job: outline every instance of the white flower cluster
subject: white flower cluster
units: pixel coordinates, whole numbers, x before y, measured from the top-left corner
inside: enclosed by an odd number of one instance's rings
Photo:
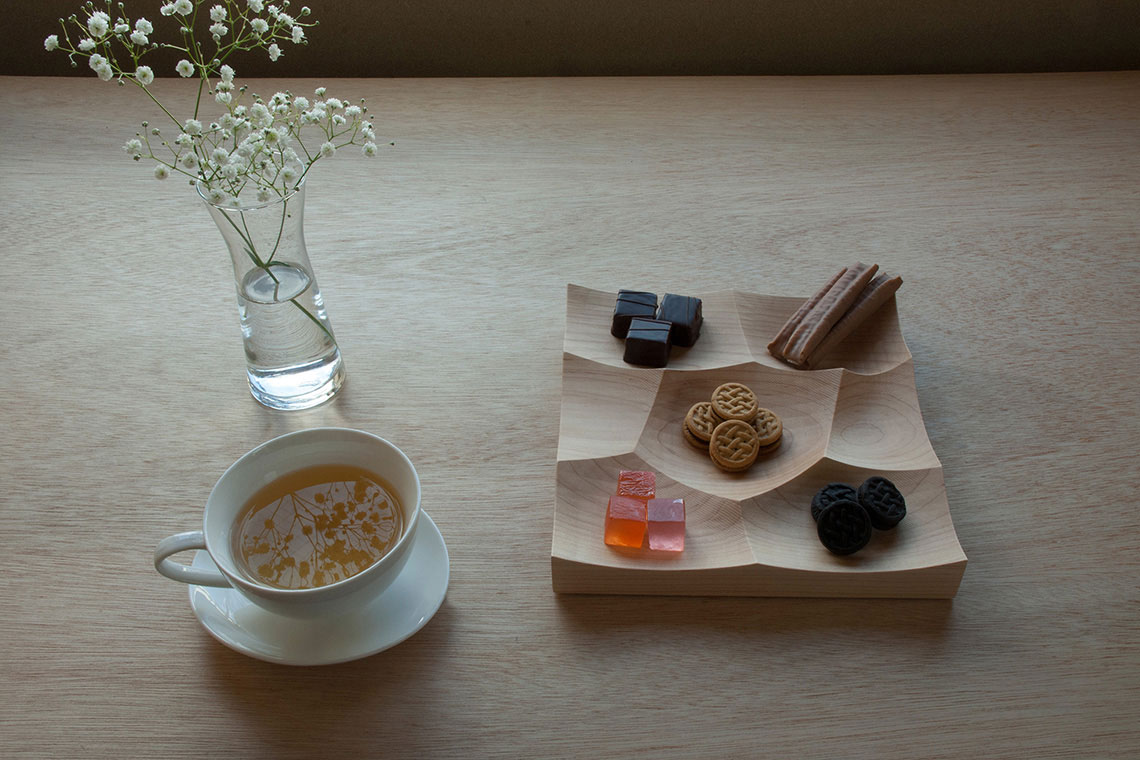
[[[174,18],[179,26],[182,44],[165,44],[161,46],[181,50],[186,56],[178,61],[174,70],[181,77],[209,77],[217,73],[217,68],[231,53],[262,48],[273,62],[285,54],[279,42],[307,44],[306,29],[316,24],[300,20],[312,14],[308,7],[303,7],[296,17],[286,13],[291,1],[282,0],[281,5],[266,5],[263,0],[247,0],[243,9],[236,0],[168,0],[160,8],[160,15]],[[104,0],[107,10],[94,10],[95,2],[86,3],[86,19],[74,15],[60,21],[64,35],[53,34],[44,39],[45,51],[65,50],[74,64],[76,56],[87,57],[90,68],[104,81],[134,73],[136,82],[144,86],[149,83],[137,74],[142,55],[160,46],[150,40],[155,29],[149,20],[139,17],[132,26],[128,17],[112,18],[113,0]],[[204,12],[211,22],[208,31],[216,48],[209,56],[194,39],[193,19],[197,17],[197,11],[210,1],[214,3]],[[119,57],[125,53],[131,64],[120,64]],[[70,31],[76,32],[77,42],[72,44]]]
[[[170,141],[162,138],[162,130],[143,121],[143,130],[123,146],[133,160],[154,159],[154,176],[161,181],[177,171],[202,185],[213,202],[238,205],[250,194],[263,201],[290,193],[318,159],[331,156],[347,145],[358,145],[365,156],[375,156],[378,150],[375,133],[362,100],[359,105],[326,96],[325,87],[316,88],[313,99],[280,91],[266,101],[253,94],[248,105],[242,103],[247,88],[235,85],[235,69],[226,61],[236,52],[260,49],[274,62],[284,54],[279,43],[307,44],[306,30],[317,23],[301,21],[312,13],[304,6],[295,17],[288,12],[290,0],[271,5],[259,0],[209,0],[165,0],[159,13],[177,23],[179,44],[153,42],[154,25],[145,18],[112,17],[115,6],[122,14],[123,4],[105,0],[106,10],[95,10],[95,2],[85,4],[85,18],[60,19],[63,35],[52,34],[44,40],[45,51],[64,50],[71,59],[86,57],[90,68],[104,81],[118,78],[119,84],[132,83],[144,89],[172,121],[177,133]],[[195,117],[178,121],[148,88],[155,80],[155,70],[140,62],[144,55],[161,46],[183,52],[173,73],[202,81],[193,110]],[[215,46],[211,54],[196,40],[193,23],[200,9],[210,19],[209,34]],[[215,121],[205,124],[197,118],[204,92],[225,109]]]

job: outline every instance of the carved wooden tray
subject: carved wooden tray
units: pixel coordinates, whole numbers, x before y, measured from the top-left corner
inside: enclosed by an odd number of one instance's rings
[[[726,291],[702,294],[705,325],[695,347],[674,350],[667,369],[638,368],[623,362],[624,343],[608,333],[616,294],[568,285],[552,559],[553,588],[560,593],[947,598],[955,596],[967,561],[954,531],[939,462],[929,442],[918,403],[911,357],[902,336],[893,299],[853,334],[820,369],[796,370],[768,355],[766,345],[803,299]],[[781,448],[742,474],[728,475],[682,439],[682,421],[688,408],[728,380],[746,383],[784,422]],[[875,533],[869,545],[855,555],[839,558],[820,544],[808,506],[815,491],[832,481],[857,485],[874,473],[891,478],[907,498],[907,516],[895,530]],[[678,555],[606,546],[603,541],[604,514],[621,469],[655,470],[658,496],[685,498],[687,515],[686,549]]]

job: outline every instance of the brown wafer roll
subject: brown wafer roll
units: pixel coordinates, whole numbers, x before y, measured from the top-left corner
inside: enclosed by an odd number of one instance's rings
[[[814,366],[861,324],[873,314],[892,297],[902,284],[902,278],[884,273],[874,278],[859,295],[855,302],[848,311],[835,325],[819,344],[806,358],[805,366]]]
[[[790,337],[806,315],[811,311],[843,275],[847,270],[846,266],[838,272],[818,291],[811,297],[804,302],[783,326],[778,334],[768,345],[769,352],[778,358],[783,359],[784,355],[783,351]]]
[[[806,358],[824,338],[831,329],[847,311],[872,278],[878,269],[877,265],[868,266],[858,263],[848,269],[827,294],[811,311],[792,335],[784,352],[786,361],[796,366],[802,366]]]

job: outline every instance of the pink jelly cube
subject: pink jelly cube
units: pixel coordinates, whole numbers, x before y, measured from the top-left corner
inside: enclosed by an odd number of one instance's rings
[[[610,497],[605,520],[604,540],[606,544],[615,546],[642,547],[646,530],[647,510],[647,500],[633,497],[616,495]]]
[[[647,471],[623,471],[619,474],[617,494],[623,496],[630,496],[647,500],[655,497],[655,473]]]
[[[683,551],[685,535],[685,505],[683,499],[675,499],[653,498],[647,502],[647,523],[649,548],[653,550],[677,552]]]

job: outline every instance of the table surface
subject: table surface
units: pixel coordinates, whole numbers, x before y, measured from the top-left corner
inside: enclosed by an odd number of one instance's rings
[[[119,149],[150,113],[139,93],[89,79],[0,78],[0,226],[4,264],[1,474],[0,756],[155,757],[181,750],[254,756],[549,757],[1137,757],[1140,707],[1140,512],[1135,508],[1140,314],[1140,72],[1089,74],[842,78],[414,80],[331,80],[330,94],[370,101],[380,135],[395,142],[376,162],[342,156],[318,165],[309,183],[306,236],[349,371],[345,391],[328,406],[290,415],[261,409],[247,393],[229,261],[216,228],[187,186],[158,182]],[[859,259],[904,275],[898,302],[929,437],[942,462],[955,527],[970,564],[953,601],[564,596],[551,593],[550,552],[566,284],[693,293],[723,289],[806,296],[841,265]],[[294,669],[253,660],[219,645],[195,621],[184,588],[154,573],[150,553],[164,535],[197,527],[206,495],[225,466],[258,443],[285,432],[320,425],[353,426],[386,436],[406,450],[421,472],[425,505],[451,551],[451,584],[444,606],[419,634],[385,653],[344,665]],[[309,90],[314,81],[256,81],[254,91]],[[185,102],[188,82],[161,82],[162,96]]]

